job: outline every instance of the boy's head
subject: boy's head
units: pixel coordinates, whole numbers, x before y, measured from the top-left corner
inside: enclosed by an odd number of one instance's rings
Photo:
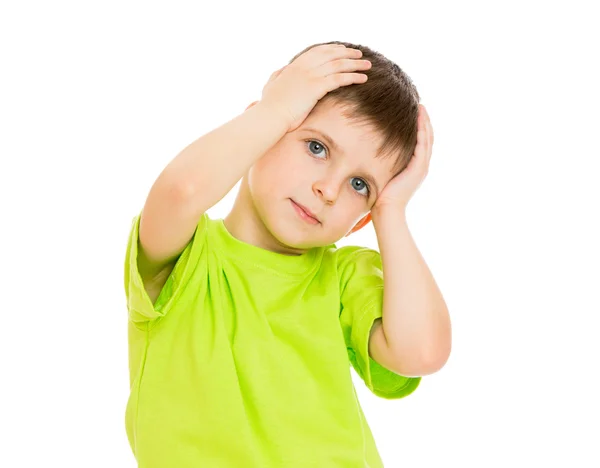
[[[416,147],[419,94],[409,77],[393,62],[367,47],[344,42],[331,41],[363,51],[363,58],[372,62],[372,68],[360,72],[369,75],[365,83],[339,87],[322,98],[300,126],[295,130],[286,134],[261,158],[255,163],[244,178],[236,203],[229,218],[248,226],[250,216],[261,222],[261,227],[255,227],[255,232],[269,238],[258,243],[280,253],[298,254],[310,248],[331,244],[366,225],[370,220],[370,211],[386,184],[407,166]],[[292,200],[313,212],[319,222],[312,223],[300,217]],[[290,63],[303,53],[319,44],[315,44],[306,48],[291,59]]]

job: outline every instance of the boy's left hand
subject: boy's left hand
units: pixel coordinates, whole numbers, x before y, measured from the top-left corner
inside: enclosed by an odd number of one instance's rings
[[[376,211],[384,207],[396,210],[405,210],[410,199],[425,178],[428,172],[434,138],[432,126],[428,115],[423,105],[419,105],[417,143],[414,154],[411,159],[407,167],[401,172],[389,181],[382,191],[371,211]]]

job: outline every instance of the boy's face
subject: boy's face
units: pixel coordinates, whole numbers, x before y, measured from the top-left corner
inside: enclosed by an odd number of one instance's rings
[[[286,134],[262,157],[255,163],[248,173],[247,190],[256,214],[265,226],[265,232],[274,237],[273,242],[262,242],[267,245],[274,244],[281,253],[299,253],[306,249],[335,243],[349,233],[373,207],[378,195],[393,176],[392,169],[394,158],[375,158],[376,151],[383,139],[370,127],[352,123],[342,116],[340,108],[330,101],[319,103],[298,129]],[[294,202],[304,206],[314,214],[318,221],[307,220],[300,215]],[[324,134],[331,138],[332,144]]]

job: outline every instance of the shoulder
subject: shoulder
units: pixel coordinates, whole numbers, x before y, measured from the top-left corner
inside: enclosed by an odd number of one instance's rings
[[[353,245],[349,245],[341,247],[333,247],[328,249],[324,254],[329,258],[325,261],[331,263],[340,284],[344,285],[350,282],[357,282],[353,278],[369,277],[376,278],[381,278],[383,271],[381,256],[378,251],[368,247]]]
[[[348,246],[336,247],[334,246],[325,252],[334,259],[338,269],[342,269],[351,264],[360,263],[381,263],[381,258],[380,254],[377,250],[367,247],[355,245],[346,245]]]

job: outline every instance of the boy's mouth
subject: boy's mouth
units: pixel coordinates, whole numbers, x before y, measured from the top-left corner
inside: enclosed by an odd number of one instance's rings
[[[307,208],[291,199],[290,200],[297,213],[304,219],[312,224],[320,223],[319,219]]]

